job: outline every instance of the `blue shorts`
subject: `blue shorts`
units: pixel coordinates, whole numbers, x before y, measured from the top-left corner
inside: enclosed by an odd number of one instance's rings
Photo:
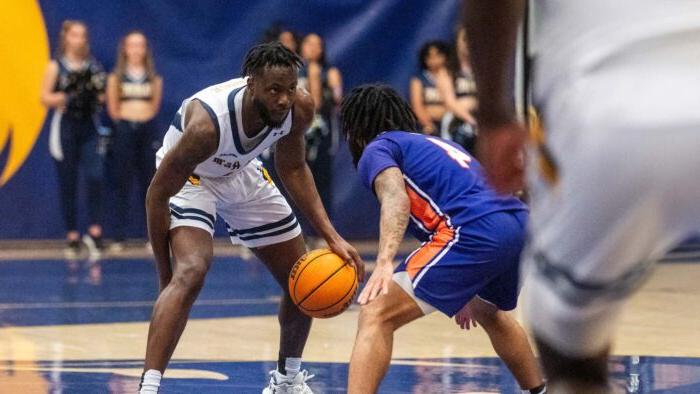
[[[524,245],[526,234],[527,211],[507,211],[491,213],[454,230],[445,226],[432,235],[431,239],[410,255],[395,269],[395,279],[400,275],[409,279],[415,297],[449,316],[453,316],[468,302],[475,296],[495,305],[501,310],[508,311],[516,307],[519,290],[519,258]]]

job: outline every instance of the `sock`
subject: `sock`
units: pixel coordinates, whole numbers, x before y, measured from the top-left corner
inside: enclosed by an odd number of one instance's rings
[[[546,394],[547,392],[547,388],[546,383],[542,383],[541,385],[531,389],[527,390],[522,390],[522,394]]]
[[[300,371],[302,358],[288,357],[285,360],[285,365],[286,375],[288,379],[293,379]]]
[[[151,394],[158,393],[160,383],[162,376],[161,372],[157,370],[150,369],[143,374],[142,377],[139,394]]]

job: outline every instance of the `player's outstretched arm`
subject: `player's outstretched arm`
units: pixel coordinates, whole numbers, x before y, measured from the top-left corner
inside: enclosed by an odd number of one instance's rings
[[[395,167],[390,167],[380,173],[374,180],[374,189],[380,203],[380,239],[375,270],[358,298],[359,304],[365,304],[371,301],[381,294],[387,294],[389,284],[392,279],[394,268],[394,259],[405,234],[410,214],[410,201],[405,189],[405,184],[401,171]]]
[[[215,153],[218,145],[218,135],[212,120],[207,112],[198,101],[194,100],[187,107],[185,119],[186,123],[183,136],[174,148],[165,155],[148,189],[146,200],[146,206],[148,233],[155,257],[158,269],[160,290],[167,286],[172,276],[170,260],[168,236],[169,230],[169,199],[181,189],[198,164],[202,162]]]
[[[464,0],[464,20],[471,54],[472,66],[477,86],[479,106],[476,116],[479,127],[480,137],[478,143],[479,158],[486,172],[489,181],[498,192],[510,193],[522,188],[524,181],[524,165],[523,154],[526,135],[524,127],[516,121],[511,85],[511,78],[518,30],[524,9],[524,0]]]
[[[287,191],[298,207],[308,219],[315,229],[326,241],[332,250],[347,261],[353,264],[357,270],[359,279],[364,280],[364,264],[358,252],[338,234],[329,219],[319,195],[311,172],[306,162],[305,132],[311,124],[314,112],[314,104],[308,93],[298,93],[297,100],[295,104],[293,124],[290,134],[277,142],[275,154],[275,166],[278,174]]]
[[[478,90],[479,108],[477,112],[477,119],[481,127],[499,126],[514,119],[514,110],[511,85],[512,68],[514,63],[515,49],[519,25],[524,11],[524,0],[464,0],[463,11],[471,62]]]

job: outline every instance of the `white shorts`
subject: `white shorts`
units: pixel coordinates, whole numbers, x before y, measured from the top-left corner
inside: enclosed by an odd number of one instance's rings
[[[393,281],[407,293],[409,297],[413,299],[422,311],[425,316],[436,311],[437,309],[425,301],[421,299],[415,294],[413,284],[411,279],[406,271],[401,271],[399,272],[395,272],[392,277]]]
[[[300,226],[288,203],[271,180],[258,160],[254,160],[237,173],[229,177],[190,179],[180,191],[170,199],[171,229],[181,226],[187,226],[199,228],[209,232],[213,236],[215,219],[217,214],[225,221],[232,243],[252,248],[280,243],[294,238],[301,234]]]
[[[696,52],[686,53],[686,42],[692,42],[700,51],[700,31],[690,37],[672,37],[668,40],[681,40],[678,53],[673,53],[674,42],[650,42],[648,47],[634,48],[591,69],[580,70],[568,80],[541,81],[541,91],[534,97],[543,115],[546,138],[545,147],[555,165],[558,176],[555,181],[547,180],[540,171],[542,155],[535,151],[532,155],[530,186],[532,195],[530,241],[524,256],[524,277],[529,291],[524,292],[525,311],[534,333],[560,351],[576,356],[589,356],[599,352],[611,344],[614,324],[624,301],[646,278],[654,262],[683,240],[700,230],[700,87],[700,60]]]

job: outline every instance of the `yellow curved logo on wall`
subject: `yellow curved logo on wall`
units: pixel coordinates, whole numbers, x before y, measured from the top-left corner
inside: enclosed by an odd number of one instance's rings
[[[39,135],[46,112],[39,99],[41,81],[49,59],[49,49],[45,26],[38,1],[4,1],[0,7],[0,61],[2,65],[0,71],[0,153],[6,157],[4,168],[0,162],[0,187],[7,183],[23,164],[31,151]]]

